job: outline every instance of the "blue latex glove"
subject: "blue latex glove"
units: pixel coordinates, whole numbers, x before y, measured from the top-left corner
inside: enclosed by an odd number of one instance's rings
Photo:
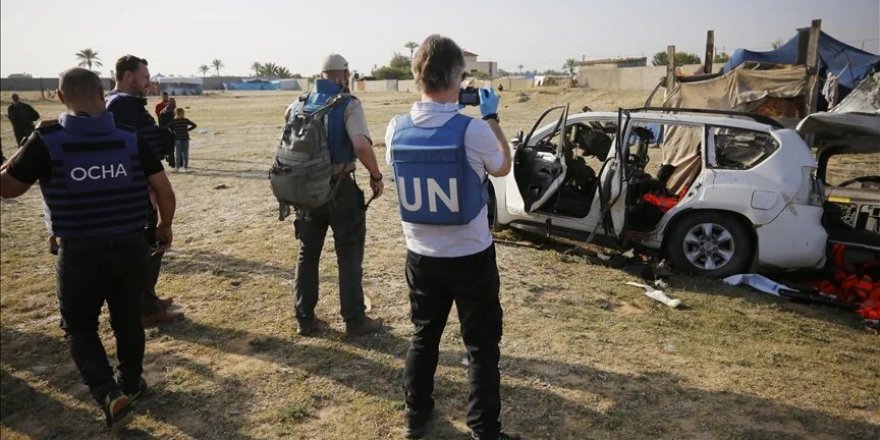
[[[480,104],[480,112],[483,117],[493,114],[497,114],[498,107],[500,98],[496,95],[493,88],[479,88]]]

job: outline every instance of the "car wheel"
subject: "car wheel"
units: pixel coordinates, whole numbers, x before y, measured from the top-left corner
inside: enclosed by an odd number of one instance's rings
[[[723,277],[744,272],[749,268],[754,247],[753,241],[745,226],[730,215],[713,212],[700,212],[689,215],[675,224],[670,233],[667,243],[667,254],[675,268],[708,277]]]
[[[504,229],[504,226],[498,223],[497,208],[498,210],[497,203],[495,192],[493,186],[489,183],[488,189],[487,214],[489,229],[496,232]]]

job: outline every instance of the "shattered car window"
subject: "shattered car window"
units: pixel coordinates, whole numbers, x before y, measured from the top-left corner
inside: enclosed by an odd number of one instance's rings
[[[778,149],[779,145],[773,137],[766,133],[759,132],[727,127],[716,127],[711,129],[710,135],[714,138],[715,155],[714,168],[740,170],[749,169],[760,163]]]

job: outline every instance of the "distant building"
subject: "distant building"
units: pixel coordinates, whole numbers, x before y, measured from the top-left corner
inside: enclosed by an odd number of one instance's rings
[[[647,57],[626,57],[622,58],[601,59],[577,62],[577,65],[584,68],[614,68],[637,67],[642,67],[647,66]]]
[[[466,72],[470,72],[476,70],[484,73],[493,78],[498,75],[498,71],[497,62],[493,61],[477,61],[478,55],[465,50],[462,51],[465,61],[465,68]]]
[[[32,78],[32,75],[28,73],[24,72],[25,73],[18,73],[10,74],[9,73],[8,78],[12,79],[21,78]]]

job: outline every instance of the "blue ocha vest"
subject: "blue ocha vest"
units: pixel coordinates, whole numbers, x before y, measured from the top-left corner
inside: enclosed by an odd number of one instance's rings
[[[468,162],[464,141],[465,132],[472,118],[457,113],[441,127],[424,128],[415,126],[410,115],[406,114],[398,117],[390,148],[393,172],[398,191],[399,207],[402,220],[410,223],[440,225],[464,225],[473,220],[480,212],[488,199],[488,189],[483,177],[477,174]]]
[[[147,221],[148,187],[139,157],[136,133],[116,128],[111,112],[95,117],[84,117],[62,114],[58,125],[38,130],[51,158],[51,174],[48,180],[39,182],[48,209],[53,235],[63,238],[79,238],[108,237],[143,229]]]
[[[345,101],[334,107],[326,114],[324,124],[327,131],[331,162],[337,164],[354,162],[356,158],[351,141],[345,127],[345,111],[352,97],[346,95]],[[315,87],[307,96],[305,102],[297,105],[294,111],[310,113],[322,107],[330,99],[343,91],[343,87],[331,80],[325,79],[318,79],[315,83]]]

